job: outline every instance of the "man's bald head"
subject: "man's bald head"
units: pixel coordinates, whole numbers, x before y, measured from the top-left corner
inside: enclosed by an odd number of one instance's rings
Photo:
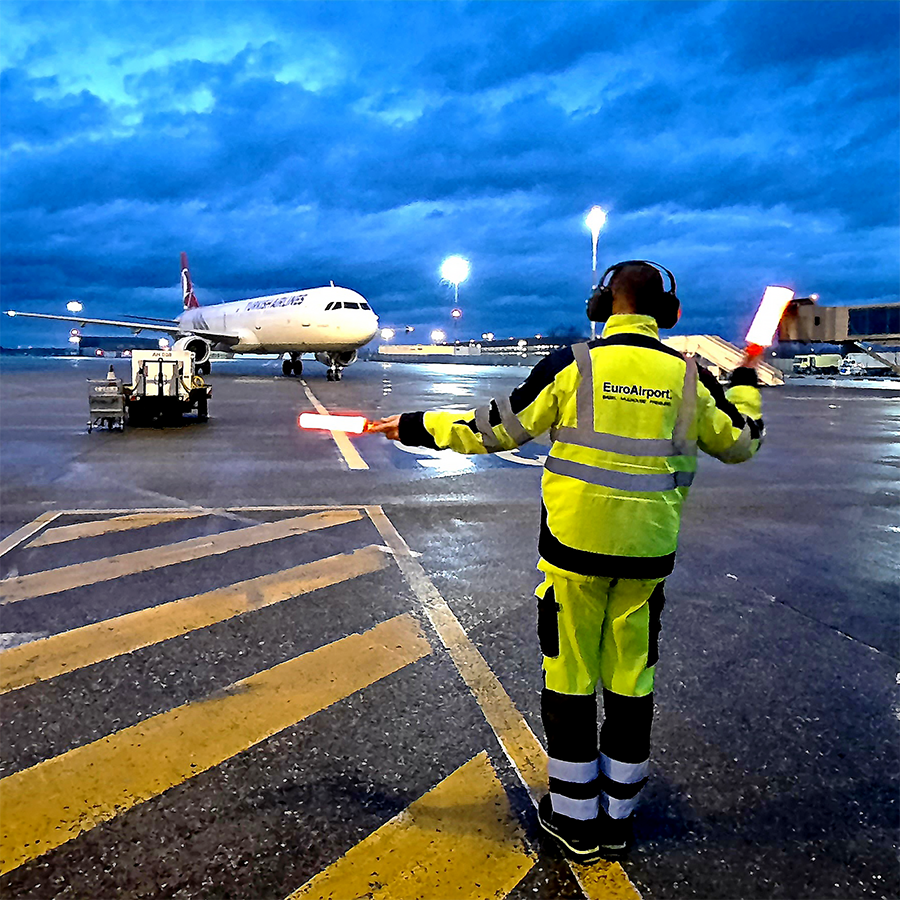
[[[645,263],[636,262],[627,264],[616,270],[610,278],[609,285],[613,298],[613,314],[628,314],[639,313],[652,315],[657,308],[664,292],[662,276],[656,268]]]

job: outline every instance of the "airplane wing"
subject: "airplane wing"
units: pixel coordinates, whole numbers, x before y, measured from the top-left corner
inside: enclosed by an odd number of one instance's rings
[[[73,315],[69,316],[7,310],[6,314],[11,317],[25,317],[72,322],[84,326],[91,324],[130,329],[136,335],[144,330],[160,332],[176,336],[190,334],[200,336],[214,343],[220,343],[231,345],[240,342],[240,336],[232,333],[220,333],[206,330],[186,329],[179,325],[175,320],[140,318],[140,321],[123,321],[103,319],[87,318]]]

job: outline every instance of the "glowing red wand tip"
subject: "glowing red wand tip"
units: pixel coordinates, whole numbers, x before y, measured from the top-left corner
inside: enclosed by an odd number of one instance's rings
[[[367,419],[362,416],[332,415],[323,415],[308,413],[302,413],[298,418],[298,427],[306,429],[313,429],[345,432],[359,434],[364,433],[367,429],[369,424]]]

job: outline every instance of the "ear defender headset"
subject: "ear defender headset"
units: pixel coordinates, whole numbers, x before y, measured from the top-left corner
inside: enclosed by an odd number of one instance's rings
[[[613,295],[609,284],[616,272],[625,267],[633,265],[641,265],[650,266],[668,277],[669,287],[650,300],[645,297],[638,302],[638,313],[653,316],[660,328],[673,328],[681,314],[680,302],[676,294],[676,280],[668,269],[656,263],[645,260],[627,260],[613,265],[606,269],[587,302],[587,318],[595,322],[605,322],[612,314],[612,305]]]

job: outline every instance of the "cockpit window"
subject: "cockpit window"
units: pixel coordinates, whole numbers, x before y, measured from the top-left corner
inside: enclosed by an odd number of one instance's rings
[[[360,304],[356,302],[344,301],[344,308],[355,309],[360,309]]]
[[[363,301],[360,305],[361,309],[366,310],[371,310],[371,308],[368,303],[364,302]]]

